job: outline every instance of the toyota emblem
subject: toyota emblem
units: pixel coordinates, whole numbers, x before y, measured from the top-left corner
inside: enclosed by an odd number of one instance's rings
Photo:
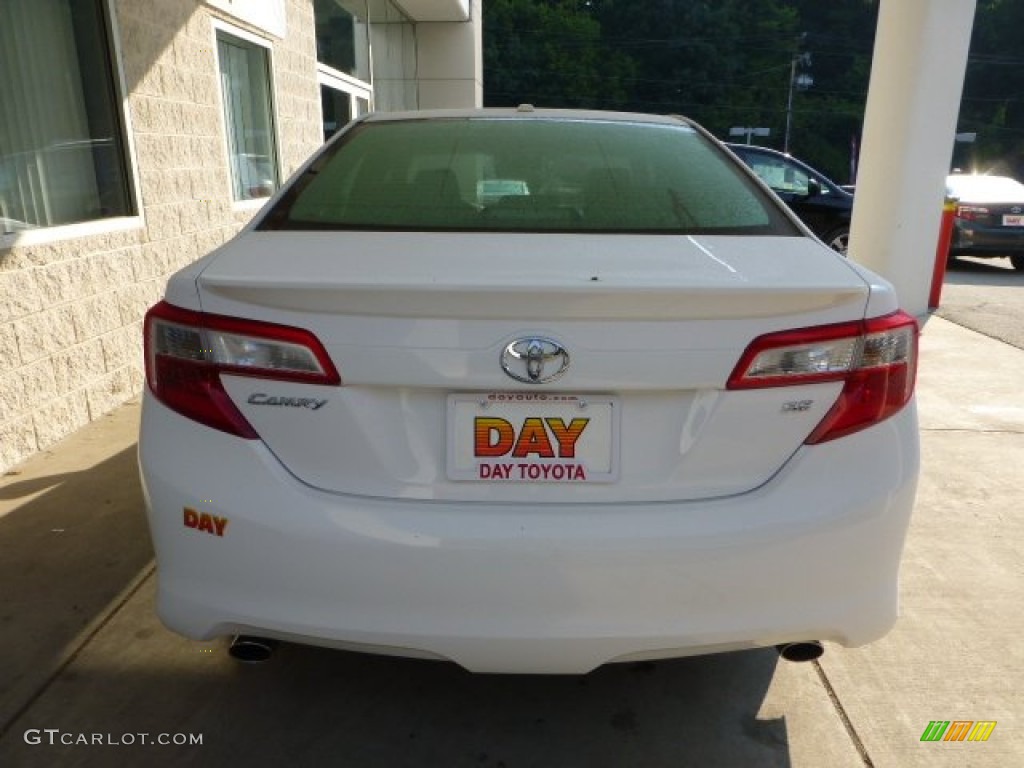
[[[555,380],[565,373],[570,363],[569,354],[560,344],[550,339],[541,337],[528,337],[515,340],[506,346],[501,355],[501,367],[506,374],[517,381],[532,384],[541,384]]]

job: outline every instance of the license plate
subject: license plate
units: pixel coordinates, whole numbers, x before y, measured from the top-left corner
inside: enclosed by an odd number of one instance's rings
[[[447,406],[447,476],[454,481],[541,483],[611,483],[618,479],[619,404],[616,397],[541,393],[496,393],[449,394]]]
[[[1004,215],[1002,218],[1003,226],[1012,227],[1024,227],[1024,215]]]

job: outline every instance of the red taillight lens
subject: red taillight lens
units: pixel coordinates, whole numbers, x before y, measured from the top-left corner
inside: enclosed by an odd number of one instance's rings
[[[219,376],[223,373],[253,377],[327,385],[340,385],[340,376],[319,340],[310,332],[292,327],[185,310],[162,301],[148,311],[145,319],[144,334],[147,384],[156,398],[178,413],[211,427],[247,439],[256,439],[258,435],[225,392]]]
[[[918,325],[914,318],[901,311],[882,317],[862,321],[769,334],[754,340],[744,353],[728,381],[728,389],[745,389],[785,386],[843,380],[844,386],[836,403],[806,440],[807,444],[817,444],[853,433],[884,420],[904,407],[913,395],[916,372]]]
[[[986,207],[966,205],[957,205],[955,213],[956,218],[968,221],[974,221],[982,219],[988,216],[990,212]]]

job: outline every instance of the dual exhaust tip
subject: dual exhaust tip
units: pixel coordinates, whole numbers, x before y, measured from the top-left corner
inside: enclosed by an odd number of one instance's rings
[[[236,635],[231,642],[227,653],[234,659],[242,663],[253,664],[259,664],[269,660],[278,646],[278,641],[266,638],[244,635]]]

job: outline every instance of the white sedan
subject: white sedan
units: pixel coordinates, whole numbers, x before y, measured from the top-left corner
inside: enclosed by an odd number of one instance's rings
[[[853,647],[882,637],[896,621],[898,569],[919,473],[918,427],[913,395],[918,329],[885,281],[820,244],[767,188],[702,128],[680,117],[539,110],[521,109],[378,114],[358,119],[318,152],[235,239],[173,276],[145,323],[147,378],[139,456],[158,565],[158,613],[169,628],[194,639],[237,635],[239,658],[263,658],[273,639],[448,661],[479,672],[583,673],[602,664],[787,644],[808,658],[824,639]]]

